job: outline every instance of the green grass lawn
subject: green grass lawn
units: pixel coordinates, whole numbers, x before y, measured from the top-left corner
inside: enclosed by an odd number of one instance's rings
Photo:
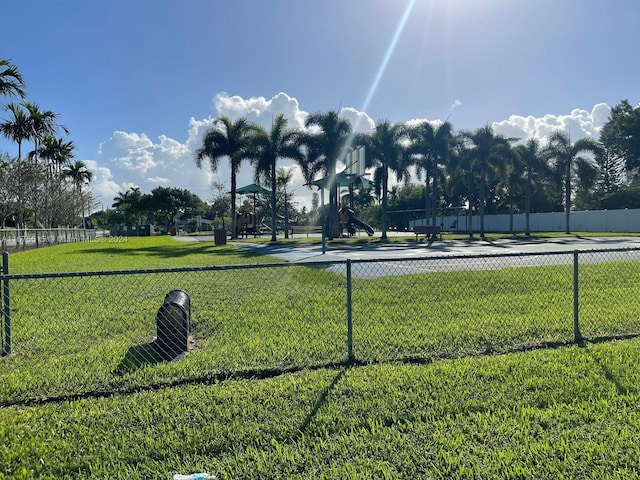
[[[252,478],[431,478],[435,479],[470,478],[638,478],[640,433],[638,381],[639,343],[635,340],[505,355],[441,361],[427,365],[391,364],[349,368],[309,370],[262,379],[232,379],[218,383],[195,382],[181,386],[28,406],[0,408],[0,432],[4,440],[0,448],[1,478],[76,478],[169,479],[177,472],[207,471],[225,479]]]
[[[533,267],[486,272],[447,272],[354,280],[354,348],[357,358],[374,363],[345,364],[345,277],[329,270],[299,266],[130,276],[74,277],[41,284],[45,279],[12,281],[13,317],[32,320],[16,330],[16,355],[0,359],[0,438],[0,478],[172,478],[172,474],[205,471],[228,478],[639,478],[640,424],[638,417],[638,339],[487,356],[477,354],[572,340],[571,317],[550,311],[549,304],[567,300],[571,311],[571,268],[562,266]],[[118,245],[105,242],[67,245],[11,255],[11,273],[102,270],[275,262],[230,246],[218,247],[208,243],[180,243],[168,237],[136,238]],[[581,266],[581,297],[595,306],[594,332],[626,333],[638,327],[638,264],[629,261]],[[185,288],[192,295],[194,327],[199,346],[182,361],[166,363],[145,361],[145,344],[154,333],[154,314],[167,288]],[[418,315],[436,303],[439,307],[435,316]],[[433,361],[446,355],[461,358]]]

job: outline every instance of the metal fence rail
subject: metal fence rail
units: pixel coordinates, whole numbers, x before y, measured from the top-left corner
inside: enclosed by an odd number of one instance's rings
[[[114,391],[250,372],[278,371],[353,361],[385,361],[440,358],[521,349],[607,337],[640,334],[640,263],[640,248],[562,253],[477,256],[436,256],[415,259],[346,261],[122,271],[11,275],[8,254],[2,260],[2,357],[0,361],[0,406],[31,399]],[[165,332],[176,319],[162,303],[168,291],[186,291],[190,301],[183,320],[188,323],[188,355],[179,355],[180,361],[169,361],[158,349],[159,331]]]

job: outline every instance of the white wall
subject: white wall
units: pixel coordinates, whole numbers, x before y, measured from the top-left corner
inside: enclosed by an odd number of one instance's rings
[[[570,215],[570,231],[574,232],[640,232],[640,209],[572,211]],[[565,212],[550,212],[548,213],[530,213],[530,228],[531,232],[542,231],[552,231],[565,232]],[[507,213],[500,215],[485,215],[484,221],[485,227],[485,232],[510,232],[510,217]],[[466,216],[452,216],[438,217],[437,223],[443,226],[443,231],[452,231],[467,232],[467,220]],[[513,214],[513,232],[525,232],[525,214]],[[475,214],[472,219],[474,233],[480,230],[480,216]],[[419,220],[415,222],[410,222],[410,226],[426,224],[424,220]]]

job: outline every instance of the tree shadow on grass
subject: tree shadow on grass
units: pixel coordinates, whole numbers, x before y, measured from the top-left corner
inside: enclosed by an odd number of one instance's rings
[[[248,259],[264,256],[257,252],[249,250],[217,246],[210,244],[199,244],[196,246],[190,245],[183,247],[179,245],[161,245],[144,247],[144,246],[132,248],[115,247],[89,247],[79,250],[73,252],[73,254],[82,253],[97,255],[141,256],[165,258],[165,259],[176,258],[180,258],[193,255],[214,255],[218,258],[223,257],[232,257]]]

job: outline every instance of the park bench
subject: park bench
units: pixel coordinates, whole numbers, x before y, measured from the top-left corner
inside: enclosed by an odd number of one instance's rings
[[[414,226],[414,232],[416,236],[416,242],[419,235],[425,235],[427,239],[438,239],[442,240],[442,230],[440,225],[434,225],[430,226]]]
[[[290,231],[292,238],[294,234],[306,234],[308,238],[310,234],[322,234],[322,226],[318,225],[295,225],[290,227]]]

